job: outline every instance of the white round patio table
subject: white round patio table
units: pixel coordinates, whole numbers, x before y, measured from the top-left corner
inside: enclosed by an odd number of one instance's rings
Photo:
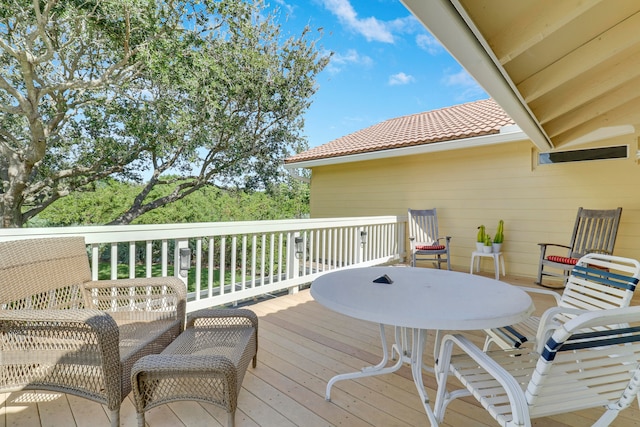
[[[314,280],[311,286],[311,294],[316,301],[334,311],[355,318],[379,323],[383,344],[383,360],[377,365],[364,368],[360,371],[335,376],[328,382],[325,399],[330,400],[330,389],[336,381],[389,373],[398,370],[405,362],[411,365],[413,378],[432,426],[437,425],[422,380],[422,357],[427,330],[478,330],[506,326],[523,321],[533,313],[534,305],[529,295],[518,287],[490,278],[446,270],[408,267],[368,267],[342,270],[328,273]],[[396,326],[395,343],[391,350],[399,354],[398,361],[392,366],[386,366],[389,361],[383,324]],[[411,347],[402,338],[409,328],[412,334]],[[393,283],[376,283],[377,278],[383,281],[385,274]]]

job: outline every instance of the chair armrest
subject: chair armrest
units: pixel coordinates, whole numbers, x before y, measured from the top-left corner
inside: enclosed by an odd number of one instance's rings
[[[613,252],[605,249],[601,249],[587,248],[589,249],[585,249],[586,253],[604,254],[607,255],[613,255]]]
[[[568,256],[570,256],[570,253],[572,248],[569,246],[560,244],[548,243],[538,243],[538,244],[540,248],[540,264],[545,259],[547,248],[550,247],[563,248],[568,250]]]
[[[181,280],[175,277],[153,277],[149,278],[141,278],[91,281],[84,284],[85,296],[88,306],[94,308],[108,312],[123,312],[130,311],[174,314],[181,322],[181,329],[183,331],[186,313],[186,286]]]
[[[107,390],[107,400],[112,392],[121,390],[119,373],[121,369],[119,349],[119,331],[115,320],[107,313],[93,309],[80,309],[66,310],[48,309],[36,310],[24,309],[22,310],[0,310],[0,327],[2,331],[0,342],[2,349],[0,356],[0,366],[12,364],[25,366],[23,381],[30,376],[26,373],[35,365],[52,366],[61,363],[68,366],[77,365],[87,365],[100,366],[104,383],[102,387]],[[64,384],[64,376],[58,376],[56,380],[61,387],[78,388],[76,383]],[[39,379],[42,375],[42,371],[33,374]],[[120,402],[118,395],[113,400]]]
[[[438,398],[440,398],[440,387],[446,387],[446,379],[449,369],[454,345],[461,349],[479,365],[483,369],[500,384],[508,396],[512,412],[513,420],[514,425],[525,425],[525,421],[530,419],[527,409],[526,398],[520,385],[516,379],[486,353],[461,334],[454,334],[443,337],[436,369],[436,373],[438,385]],[[438,401],[436,401],[436,408],[438,408]],[[520,404],[514,404],[515,401]]]
[[[573,317],[589,312],[589,310],[587,310],[569,307],[552,307],[548,309],[541,315],[536,336],[536,346],[539,353],[542,351],[547,340],[561,324],[557,321],[558,315],[570,315]]]
[[[552,296],[555,299],[556,305],[559,305],[561,300],[561,295],[557,292],[551,290],[528,287],[520,287],[518,288],[525,291],[528,293],[533,293]]]
[[[411,252],[413,252],[415,251],[415,247],[417,243],[415,237],[409,237],[410,248]]]
[[[84,284],[85,288],[104,289],[123,288],[146,287],[150,286],[159,288],[165,286],[171,289],[180,298],[186,300],[186,286],[178,277],[167,276],[165,277],[135,278],[131,279],[101,280],[88,282]]]
[[[571,247],[566,245],[550,243],[538,243],[539,246],[543,246],[546,247],[551,246],[558,247],[562,248],[571,249]]]

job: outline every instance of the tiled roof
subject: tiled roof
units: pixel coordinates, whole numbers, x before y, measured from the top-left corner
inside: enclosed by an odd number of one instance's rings
[[[390,119],[285,159],[285,163],[291,163],[365,153],[427,144],[444,141],[449,141],[499,133],[501,127],[516,124],[492,98],[402,117]]]

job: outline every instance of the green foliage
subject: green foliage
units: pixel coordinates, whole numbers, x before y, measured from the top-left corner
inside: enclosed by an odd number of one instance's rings
[[[135,0],[49,1],[31,2],[19,0],[2,3],[0,18],[0,227],[20,226],[68,195],[96,190],[108,177],[141,184],[113,193],[123,204],[117,210],[96,212],[82,218],[65,218],[65,222],[131,223],[154,210],[186,198],[207,186],[266,191],[286,180],[282,168],[283,158],[306,149],[302,118],[316,89],[315,76],[329,63],[306,28],[301,34],[287,38],[281,33],[278,14],[261,1],[213,0],[181,0],[173,1]]]
[[[309,215],[309,189],[308,184],[292,180],[287,184],[273,185],[268,191],[229,191],[210,186],[204,186],[188,196],[171,204],[158,208],[138,218],[133,222],[140,224],[188,223],[203,222],[217,222],[247,220],[266,220],[299,218]],[[113,180],[106,180],[95,184],[95,191],[74,193],[57,201],[48,209],[39,214],[30,224],[44,226],[101,225],[108,223],[112,218],[127,209],[138,192],[140,185],[123,183]],[[172,191],[170,186],[159,186],[154,189],[159,195]]]

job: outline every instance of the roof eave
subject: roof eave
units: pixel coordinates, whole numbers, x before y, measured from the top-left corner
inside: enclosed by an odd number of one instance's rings
[[[371,152],[317,159],[286,163],[284,168],[289,169],[308,168],[372,160],[383,159],[452,150],[506,143],[529,140],[529,136],[516,125],[505,127],[500,133],[432,143],[400,148],[379,150]]]
[[[542,151],[547,151],[553,148],[553,144],[511,82],[486,43],[462,8],[456,0],[401,0],[407,9],[431,32],[449,52],[476,80],[484,89],[510,116],[528,136],[531,141]]]

